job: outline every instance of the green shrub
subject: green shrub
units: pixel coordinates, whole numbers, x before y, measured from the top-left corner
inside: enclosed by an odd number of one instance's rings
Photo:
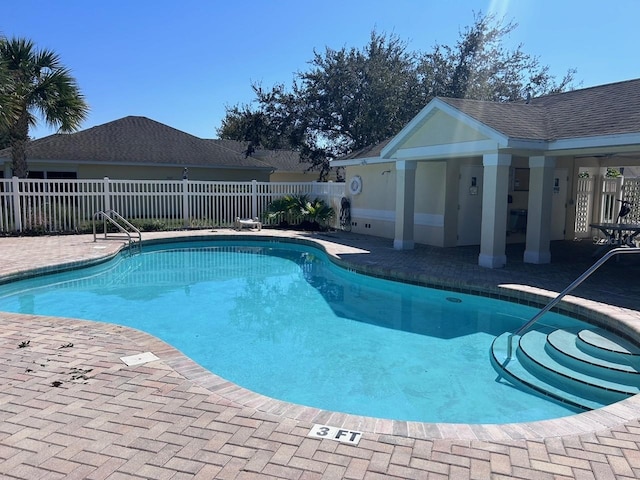
[[[316,198],[311,201],[307,195],[286,195],[275,200],[269,204],[263,215],[263,220],[273,221],[276,220],[280,226],[289,226],[290,220],[294,224],[310,230],[318,230],[327,227],[328,222],[335,216],[335,211],[323,200]]]

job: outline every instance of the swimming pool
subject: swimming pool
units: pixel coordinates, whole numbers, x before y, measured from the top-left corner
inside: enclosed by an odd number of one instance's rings
[[[519,390],[498,378],[489,361],[489,346],[496,335],[516,328],[535,313],[532,309],[509,303],[381,280],[345,271],[332,264],[319,250],[284,244],[236,243],[232,244],[195,242],[146,247],[143,254],[118,259],[93,267],[0,286],[0,310],[108,321],[144,330],[163,339],[211,371],[246,388],[279,399],[330,410],[377,417],[431,422],[498,423],[536,420],[572,414],[573,410]],[[571,326],[577,321],[551,313],[545,322]]]

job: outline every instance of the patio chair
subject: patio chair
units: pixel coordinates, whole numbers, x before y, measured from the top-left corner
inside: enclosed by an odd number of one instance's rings
[[[236,217],[234,224],[235,229],[239,231],[243,229],[243,228],[247,228],[261,230],[263,224],[259,220],[257,216],[252,219],[240,219],[240,217]]]

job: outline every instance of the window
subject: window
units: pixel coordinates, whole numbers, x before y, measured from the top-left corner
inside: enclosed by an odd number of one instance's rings
[[[48,171],[50,172],[46,172],[46,178],[49,179],[77,179],[77,173],[75,172],[54,172]]]

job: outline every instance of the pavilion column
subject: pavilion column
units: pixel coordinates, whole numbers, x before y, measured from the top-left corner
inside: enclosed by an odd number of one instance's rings
[[[550,244],[552,213],[552,207],[554,172],[556,164],[555,157],[534,156],[529,158],[530,175],[526,240],[526,246],[523,259],[525,263],[544,264],[551,262]]]
[[[407,250],[414,248],[414,221],[415,199],[415,178],[417,162],[401,160],[396,162],[396,197],[395,226],[394,249]]]
[[[478,265],[489,268],[503,268],[506,264],[506,243],[509,173],[511,154],[501,154],[497,152],[483,155],[483,164],[484,168],[483,183],[481,239],[480,251]]]

